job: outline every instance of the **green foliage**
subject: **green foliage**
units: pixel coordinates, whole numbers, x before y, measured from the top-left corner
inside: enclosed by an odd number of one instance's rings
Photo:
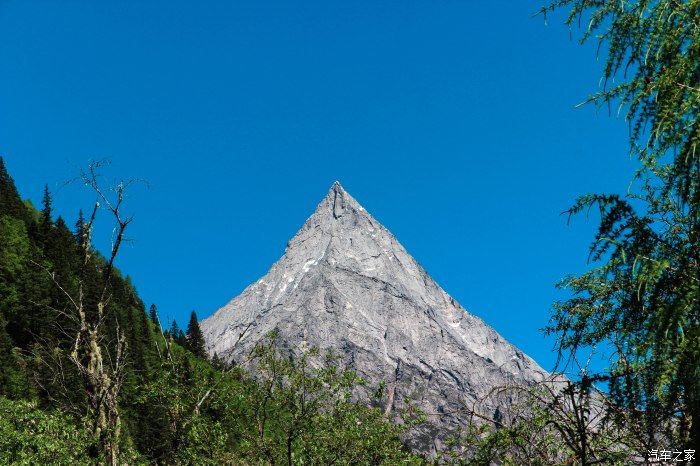
[[[585,196],[572,208],[572,214],[592,205],[598,206],[602,216],[602,221],[591,250],[592,258],[603,263],[580,276],[567,278],[559,286],[572,290],[574,297],[558,304],[547,332],[558,335],[560,348],[575,353],[579,348],[606,345],[612,348],[615,356],[610,370],[593,377],[609,382],[611,395],[619,404],[637,415],[650,445],[659,432],[680,443],[688,442],[691,426],[698,423],[700,340],[698,328],[698,312],[700,289],[693,249],[698,249],[688,238],[687,213],[672,196],[662,194],[647,182],[640,198],[646,206],[645,214],[637,213],[629,201],[613,196]]]
[[[30,465],[41,464],[76,465],[90,465],[95,464],[95,459],[89,457],[88,452],[92,446],[90,437],[86,431],[75,424],[69,417],[57,413],[40,410],[34,404],[21,401],[11,401],[0,397],[0,463],[5,464]]]
[[[355,403],[346,402],[336,405],[332,411],[316,416],[312,428],[305,431],[300,443],[299,463],[324,464],[338,464],[353,465],[360,464],[415,465],[424,464],[423,459],[406,452],[399,436],[402,430],[389,422],[378,409],[370,409]]]
[[[175,319],[173,319],[170,328],[167,333],[172,340],[176,343],[181,346],[186,346],[186,337],[184,333],[180,328]]]
[[[399,437],[403,429],[389,422],[379,410],[352,401],[352,391],[365,383],[351,371],[342,370],[336,365],[337,361],[332,355],[326,355],[325,362],[321,367],[310,366],[309,358],[319,354],[314,348],[297,357],[279,350],[273,335],[269,346],[258,346],[253,355],[257,363],[258,385],[248,396],[249,410],[247,417],[253,428],[245,431],[243,436],[246,455],[256,464],[423,464],[423,460],[407,452]]]
[[[222,371],[177,345],[165,347],[166,340],[162,340],[164,357],[160,361],[161,367],[154,378],[132,395],[125,395],[125,399],[135,400],[130,411],[143,413],[143,444],[137,439],[139,450],[152,459],[167,464],[421,464],[421,459],[407,453],[399,437],[400,428],[389,422],[379,411],[351,401],[350,392],[362,382],[351,372],[338,370],[331,362],[322,368],[310,369],[305,355],[295,361],[282,356],[274,346],[257,347],[254,357],[258,364],[256,380],[240,369],[232,368]]]
[[[200,329],[196,312],[192,310],[186,333],[186,347],[197,357],[205,359],[207,358],[207,353],[205,347],[205,342],[203,333]]]
[[[19,399],[25,397],[32,392],[32,387],[28,379],[25,368],[25,364],[20,355],[16,352],[11,339],[6,330],[6,321],[0,313],[0,395],[12,399]]]
[[[199,456],[203,459],[215,460],[221,447],[221,439],[225,438],[216,422],[200,415],[197,411],[198,396],[202,396],[215,375],[207,365],[195,360],[178,345],[167,349],[164,344],[162,349],[169,352],[167,357],[159,361],[160,366],[143,386],[139,386],[134,392],[124,394],[125,403],[133,407],[132,412],[144,414],[138,418],[140,434],[136,439],[138,447],[151,458],[170,464],[190,464],[193,457]]]
[[[151,304],[150,308],[149,309],[149,318],[154,325],[160,326],[160,321],[158,317],[157,308],[155,304]]]
[[[630,421],[642,440],[653,446],[661,435],[670,444],[695,448],[700,444],[700,156],[697,150],[700,134],[700,3],[696,0],[616,1],[560,0],[543,9],[543,13],[564,7],[570,8],[567,25],[585,24],[581,42],[595,38],[606,55],[603,89],[590,97],[589,101],[608,106],[615,102],[630,123],[630,149],[642,164],[628,195],[589,195],[581,197],[570,210],[570,215],[596,208],[602,219],[590,251],[595,267],[581,276],[568,278],[559,285],[573,292],[573,298],[557,304],[548,332],[559,336],[559,350],[573,356],[581,347],[603,347],[613,353],[610,370],[592,375],[595,380],[609,381],[611,398],[631,415]]]
[[[550,11],[562,8],[570,8],[566,23],[570,27],[582,28],[581,42],[596,40],[606,56],[603,78],[603,89],[591,96],[588,100],[609,107],[616,103],[619,112],[626,108],[625,116],[630,123],[630,139],[633,152],[645,161],[659,161],[670,156],[666,191],[674,190],[688,201],[698,202],[697,193],[693,194],[690,185],[697,182],[698,167],[700,155],[696,150],[700,137],[700,124],[697,119],[700,108],[700,4],[697,0],[684,1],[668,0],[636,0],[628,1],[606,0],[558,0],[542,10],[545,15]],[[609,89],[607,83],[614,83]]]
[[[52,199],[47,185],[45,185],[42,203],[41,219],[41,223],[44,228],[49,228],[52,223]]]
[[[19,195],[15,186],[14,182],[7,171],[2,157],[0,157],[0,215],[6,215],[11,217],[20,219],[25,221],[29,221],[30,215]]]
[[[21,278],[28,261],[30,252],[30,243],[24,221],[3,214],[0,218],[0,309],[7,313],[20,302],[19,290],[17,285]]]

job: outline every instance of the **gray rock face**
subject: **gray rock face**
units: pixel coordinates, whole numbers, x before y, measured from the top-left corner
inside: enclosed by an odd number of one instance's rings
[[[341,355],[346,363],[373,385],[385,381],[390,392],[396,392],[387,409],[399,410],[407,397],[428,414],[433,427],[416,434],[409,440],[415,450],[426,452],[439,448],[446,433],[469,422],[465,407],[477,409],[481,414],[492,417],[503,411],[510,400],[488,397],[493,388],[516,384],[529,384],[543,380],[548,374],[531,359],[509,343],[481,320],[469,313],[435,283],[399,243],[394,236],[368,213],[336,182],[296,235],[289,241],[284,256],[274,264],[267,274],[201,324],[210,353],[239,361],[270,331],[276,330],[281,341],[296,352],[315,346]]]

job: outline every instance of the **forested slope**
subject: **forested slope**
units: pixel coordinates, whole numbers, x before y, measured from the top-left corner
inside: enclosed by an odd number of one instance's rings
[[[407,453],[399,438],[400,428],[388,422],[377,409],[354,404],[348,397],[354,385],[364,382],[336,365],[332,357],[324,369],[309,369],[304,359],[292,361],[278,357],[272,337],[249,356],[257,360],[258,373],[255,379],[240,369],[207,359],[202,347],[201,333],[194,314],[185,333],[175,325],[163,332],[154,306],[148,312],[130,279],[111,267],[112,258],[106,258],[89,245],[91,220],[76,210],[78,221],[73,229],[52,211],[50,192],[46,189],[41,212],[22,200],[0,157],[0,463],[31,464],[48,461],[59,464],[294,464],[417,464],[423,460]]]

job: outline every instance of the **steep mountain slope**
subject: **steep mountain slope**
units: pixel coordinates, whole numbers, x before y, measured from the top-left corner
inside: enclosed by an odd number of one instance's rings
[[[464,409],[475,407],[483,415],[495,417],[510,400],[491,397],[480,403],[496,387],[515,384],[529,384],[544,379],[548,374],[530,358],[506,341],[480,319],[470,314],[436,284],[388,231],[368,213],[336,182],[300,230],[288,244],[284,256],[274,264],[267,274],[202,323],[208,351],[230,360],[242,361],[251,348],[269,332],[276,330],[281,341],[296,353],[312,346],[339,353],[360,375],[374,385],[385,380],[388,390],[387,409],[400,410],[407,396],[427,413],[433,426],[410,438],[414,449],[426,452],[438,448],[445,433],[469,421]]]

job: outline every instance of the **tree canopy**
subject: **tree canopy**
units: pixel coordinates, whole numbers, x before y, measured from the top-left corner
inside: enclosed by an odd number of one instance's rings
[[[697,150],[700,134],[700,2],[668,0],[622,2],[618,1],[560,0],[542,9],[543,14],[568,7],[567,26],[581,29],[581,42],[596,40],[605,58],[602,85],[587,101],[613,108],[629,122],[630,151],[641,163],[627,194],[591,194],[580,197],[568,213],[574,215],[595,208],[602,220],[589,252],[594,268],[579,276],[566,278],[560,286],[574,293],[570,299],[557,303],[547,332],[558,336],[558,350],[573,356],[581,347],[597,347],[612,354],[611,369],[592,375],[595,379],[609,382],[611,396],[631,414],[640,437],[652,446],[662,434],[671,444],[692,448],[700,444],[700,154]]]

